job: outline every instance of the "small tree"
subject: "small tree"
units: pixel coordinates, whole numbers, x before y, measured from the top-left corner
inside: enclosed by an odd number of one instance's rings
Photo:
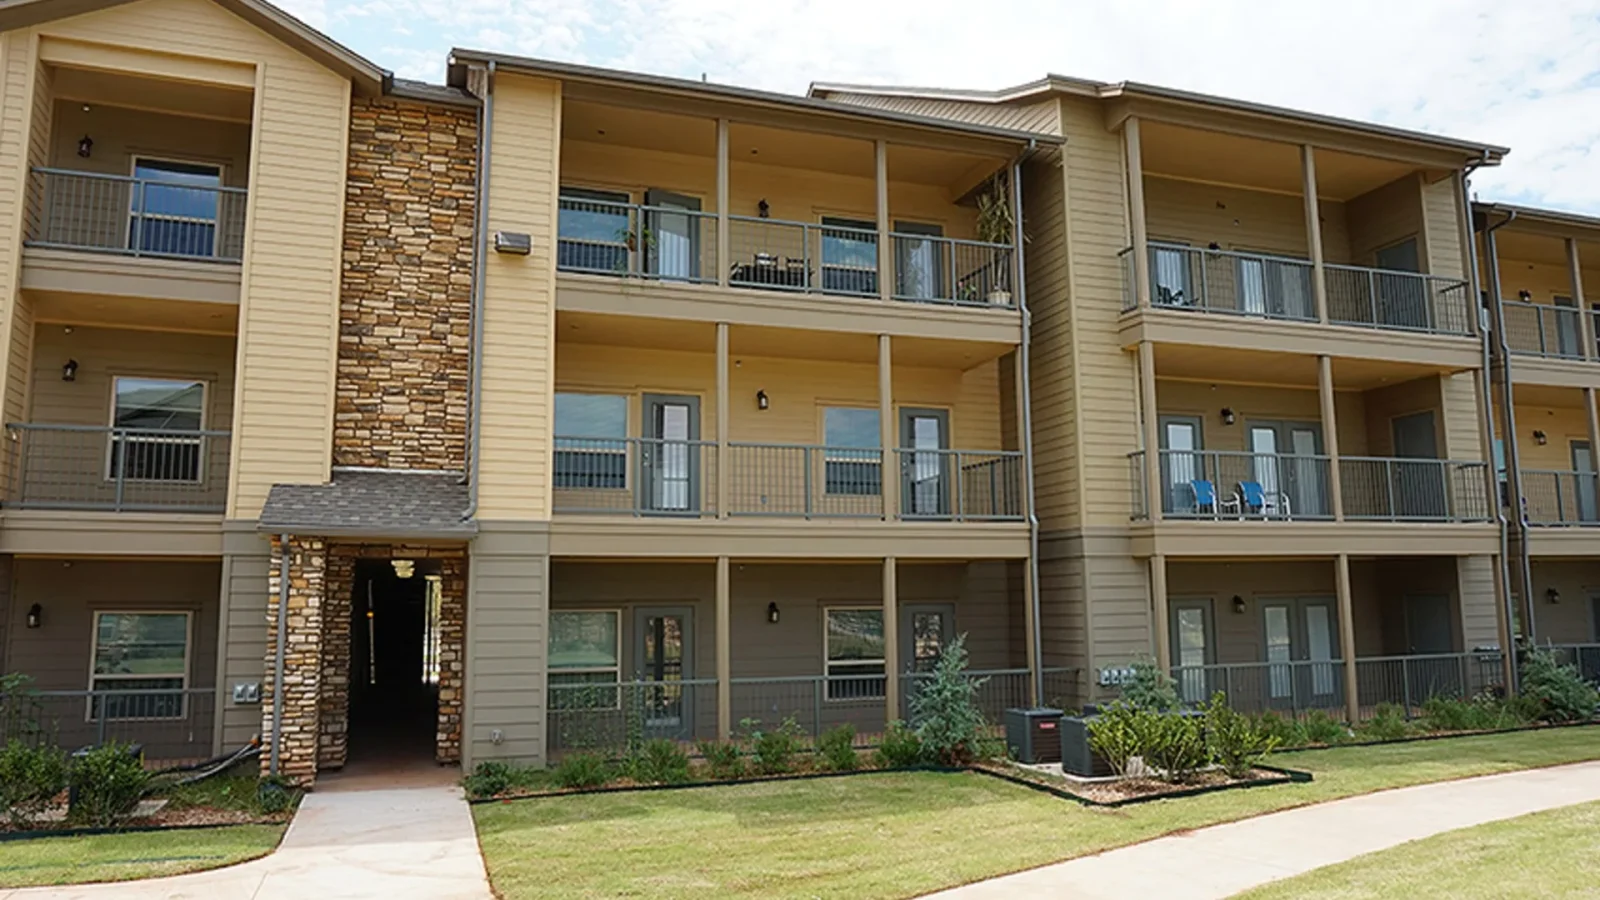
[[[1175,681],[1150,660],[1141,660],[1131,664],[1132,678],[1121,688],[1122,700],[1138,709],[1156,712],[1167,712],[1179,708],[1180,702]]]
[[[910,700],[912,720],[928,761],[943,765],[964,765],[979,757],[987,736],[985,719],[976,701],[977,691],[987,679],[971,679],[966,672],[968,660],[963,633],[944,647],[929,677],[922,682]]]
[[[1580,721],[1592,718],[1600,711],[1600,693],[1582,678],[1576,667],[1562,664],[1551,651],[1535,649],[1527,653],[1523,661],[1521,690],[1525,697],[1538,704],[1541,718],[1551,722]]]

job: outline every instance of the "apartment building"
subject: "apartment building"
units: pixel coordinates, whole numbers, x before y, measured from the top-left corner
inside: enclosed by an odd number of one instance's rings
[[[1130,659],[1153,655],[1191,701],[1225,689],[1236,704],[1256,708],[1345,708],[1352,717],[1380,701],[1412,702],[1430,690],[1473,690],[1503,681],[1507,641],[1496,587],[1501,551],[1486,410],[1485,350],[1474,288],[1465,174],[1504,156],[1500,148],[1135,84],[1106,84],[1055,77],[995,93],[815,85],[810,95],[844,104],[1036,130],[1065,140],[1022,172],[1028,260],[1044,664],[1078,668],[1087,675],[1068,702],[1085,701],[1116,685]]]
[[[1600,445],[1594,392],[1600,385],[1600,346],[1596,346],[1595,305],[1586,299],[1584,280],[1600,278],[1600,220],[1565,213],[1499,204],[1478,204],[1475,213],[1486,307],[1494,318],[1494,419],[1499,443],[1494,461],[1504,498],[1522,498],[1510,511],[1508,537],[1515,611],[1520,631],[1542,645],[1564,646],[1589,675],[1600,671],[1600,605],[1600,569],[1596,568],[1595,447]]]

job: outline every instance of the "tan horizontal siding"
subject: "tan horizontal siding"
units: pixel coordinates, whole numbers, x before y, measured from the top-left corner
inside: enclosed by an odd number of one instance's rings
[[[1420,184],[1423,221],[1426,235],[1427,271],[1434,275],[1465,279],[1467,275],[1462,250],[1459,187],[1456,177],[1452,177],[1429,184],[1425,180]]]
[[[1145,560],[1127,557],[1092,556],[1085,560],[1087,597],[1093,605],[1090,638],[1092,642],[1094,665],[1098,667],[1121,666],[1140,659],[1150,659],[1153,655],[1148,565]]]
[[[849,92],[831,92],[826,99],[839,103],[979,125],[1056,135],[1058,126],[1055,100],[1049,97],[1032,103],[988,103],[932,98],[908,97]]]
[[[31,364],[25,351],[32,339],[32,322],[18,291],[21,242],[26,212],[26,171],[36,142],[30,135],[36,124],[37,107],[31,97],[40,68],[33,55],[37,40],[30,30],[0,34],[0,247],[7,248],[0,256],[0,336],[0,352],[6,357],[0,369],[7,377],[6,389],[0,399],[6,421],[15,421],[25,413],[26,374]]]
[[[1591,621],[1591,600],[1600,581],[1600,559],[1539,559],[1532,560],[1533,596],[1543,598],[1547,589],[1556,588],[1563,601],[1557,604],[1539,603],[1536,611],[1535,632],[1540,642],[1569,643],[1600,642],[1600,622]]]
[[[1056,528],[1076,519],[1079,514],[1077,388],[1074,355],[1066,208],[1067,190],[1061,154],[1056,153],[1027,165],[1022,177],[1024,196],[1024,227],[1030,240],[1025,253],[1027,300],[1032,316],[1030,355],[1030,386],[1035,457],[1033,469],[1037,510],[1044,528]]]
[[[1498,622],[1500,618],[1494,587],[1494,558],[1487,556],[1457,557],[1462,637],[1462,649],[1469,651],[1477,647],[1500,645]]]
[[[1215,243],[1220,249],[1309,259],[1308,239],[1303,198],[1296,196],[1147,175],[1145,179],[1147,225],[1151,241],[1169,241],[1203,248]],[[1329,262],[1348,261],[1350,250],[1344,204],[1331,200],[1320,200],[1324,257]]]
[[[223,747],[238,747],[262,730],[262,709],[258,703],[234,704],[231,698],[232,685],[243,683],[260,683],[265,694],[266,680],[272,676],[266,668],[270,642],[276,642],[267,625],[271,558],[267,541],[258,537],[259,553],[229,555],[224,561],[222,585],[224,610],[219,680],[224,689],[221,736]]]
[[[546,633],[548,617],[548,557],[532,555],[493,555],[473,551],[470,561],[467,635],[466,714],[463,764],[467,767],[485,759],[507,759],[537,764],[545,760]]]
[[[1375,265],[1377,251],[1412,237],[1419,239],[1419,253],[1426,250],[1421,245],[1423,225],[1419,190],[1420,178],[1416,176],[1405,176],[1350,200],[1345,206],[1350,248],[1349,262],[1358,265]]]

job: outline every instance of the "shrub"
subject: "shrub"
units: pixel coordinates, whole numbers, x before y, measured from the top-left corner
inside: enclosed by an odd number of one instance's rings
[[[1131,667],[1132,675],[1129,681],[1121,687],[1121,696],[1123,701],[1137,709],[1158,712],[1164,712],[1178,709],[1180,702],[1175,681],[1152,661],[1142,660],[1133,663]]]
[[[859,767],[859,758],[854,747],[855,729],[852,725],[843,724],[823,733],[817,740],[818,755],[826,768],[833,771],[852,771]]]
[[[1364,740],[1377,741],[1389,741],[1403,739],[1413,734],[1412,724],[1405,718],[1404,712],[1398,705],[1391,703],[1379,703],[1375,709],[1372,718],[1358,725],[1355,730],[1357,735]]]
[[[1519,727],[1532,721],[1538,714],[1537,705],[1522,699],[1509,701],[1481,692],[1468,701],[1447,697],[1431,697],[1423,704],[1423,719],[1428,729],[1436,731],[1488,731]]]
[[[498,761],[485,761],[477,764],[473,771],[463,779],[463,788],[470,798],[481,799],[495,796],[506,792],[511,788],[513,781],[513,769],[509,764]]]
[[[1304,746],[1310,743],[1302,725],[1293,718],[1286,718],[1275,712],[1269,711],[1260,714],[1253,718],[1253,722],[1257,729],[1277,740],[1278,746],[1286,748]]]
[[[705,740],[697,741],[697,750],[705,760],[712,778],[724,780],[741,778],[745,773],[745,763],[739,746],[735,743]]]
[[[1351,732],[1347,724],[1342,720],[1334,717],[1322,710],[1309,710],[1300,722],[1298,728],[1304,739],[1301,745],[1313,745],[1317,744],[1330,745],[1342,743],[1350,739]]]
[[[1090,748],[1104,759],[1117,775],[1126,777],[1130,774],[1130,760],[1143,755],[1151,727],[1147,719],[1155,714],[1126,703],[1113,703],[1102,709],[1100,713],[1087,721]]]
[[[112,741],[74,758],[69,769],[69,786],[73,792],[72,816],[78,820],[93,827],[110,827],[134,808],[148,787],[149,777],[139,757],[131,753],[129,745]]]
[[[1146,763],[1158,770],[1159,776],[1168,783],[1181,784],[1190,781],[1197,772],[1209,764],[1210,759],[1205,738],[1201,726],[1201,717],[1168,713],[1145,713],[1150,719],[1141,756]]]
[[[882,740],[874,755],[874,761],[877,766],[883,768],[908,768],[916,765],[924,758],[921,740],[916,731],[908,727],[903,721],[895,720],[889,723]]]
[[[257,788],[257,805],[261,812],[270,815],[286,812],[292,808],[299,796],[299,790],[288,779],[281,776],[267,776],[260,779]]]
[[[1582,721],[1593,718],[1600,709],[1600,693],[1591,685],[1584,681],[1575,667],[1562,664],[1552,652],[1537,649],[1525,654],[1522,665],[1521,693],[1538,704],[1539,718],[1552,722]]]
[[[682,784],[690,780],[689,760],[687,755],[676,743],[663,739],[653,739],[644,743],[640,750],[630,761],[630,771],[635,780],[643,783]]]
[[[1206,711],[1204,731],[1211,759],[1223,768],[1231,778],[1245,778],[1261,759],[1280,745],[1281,740],[1259,721],[1237,712],[1229,706],[1223,693],[1219,692],[1213,696]]]
[[[978,757],[987,736],[985,719],[975,697],[985,679],[974,680],[966,674],[968,656],[964,646],[965,635],[959,635],[944,647],[929,676],[920,682],[910,701],[912,716],[925,758],[932,763],[951,766],[968,764]]]
[[[64,753],[52,745],[44,744],[33,746],[13,737],[0,752],[0,807],[6,811],[14,827],[22,829],[44,812],[67,785],[67,761]]]
[[[761,730],[759,720],[747,718],[741,721],[741,728],[747,735],[751,759],[757,771],[763,774],[778,774],[792,771],[794,758],[800,752],[802,731],[793,716],[784,719],[777,729]]]
[[[553,771],[552,777],[559,786],[572,789],[590,788],[601,786],[611,779],[612,773],[611,767],[605,759],[597,754],[584,752],[567,755]]]

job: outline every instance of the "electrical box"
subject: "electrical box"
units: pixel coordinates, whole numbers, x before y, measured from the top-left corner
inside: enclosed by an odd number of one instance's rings
[[[1015,759],[1020,762],[1031,764],[1056,763],[1061,761],[1060,725],[1063,714],[1061,710],[1049,708],[1012,708],[1005,711],[1005,719],[1007,743]]]
[[[232,701],[236,704],[252,704],[261,702],[260,682],[233,683],[231,691]]]

